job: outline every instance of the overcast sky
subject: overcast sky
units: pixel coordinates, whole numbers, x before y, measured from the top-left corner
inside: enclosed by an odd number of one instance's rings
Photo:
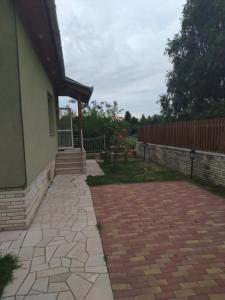
[[[110,102],[116,100],[121,108],[128,110],[137,116],[159,113],[160,107],[156,102],[160,94],[165,93],[165,79],[166,73],[171,67],[168,58],[164,56],[164,52],[168,38],[172,38],[180,29],[182,9],[186,0],[56,0],[58,17],[61,34],[66,72],[66,75],[80,82],[94,87],[93,100],[106,101]]]

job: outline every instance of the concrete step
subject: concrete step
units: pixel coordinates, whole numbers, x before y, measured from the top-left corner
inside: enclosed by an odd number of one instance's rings
[[[69,162],[67,163],[72,162],[70,163],[76,162],[80,162],[84,159],[85,161],[85,158],[79,157],[57,157],[56,160],[56,162],[62,163],[65,162],[65,163]]]
[[[85,174],[86,172],[86,168],[62,168],[58,169],[55,169],[55,175],[59,175],[74,174]]]
[[[56,154],[55,173],[56,175],[69,174],[85,174],[87,169],[86,168],[86,153],[81,151],[80,149],[69,149],[64,151],[60,151]]]
[[[62,162],[58,160],[56,160],[56,164],[55,165],[56,169],[65,168],[81,168],[84,166],[82,165],[86,163],[81,161],[83,160],[79,161],[70,161]]]
[[[56,158],[81,158],[85,157],[85,154],[84,154],[80,152],[78,153],[73,152],[69,153],[58,153],[56,154]]]
[[[66,149],[62,150],[64,149],[58,150],[58,153],[81,153],[81,151],[82,153],[81,148],[68,148]]]

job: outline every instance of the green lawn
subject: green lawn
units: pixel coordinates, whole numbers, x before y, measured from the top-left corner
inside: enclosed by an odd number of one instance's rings
[[[1,255],[0,253],[0,299],[2,295],[5,287],[10,283],[13,281],[13,271],[21,267],[20,266],[20,265],[17,257],[11,254]]]
[[[186,178],[179,173],[169,169],[150,162],[136,161],[118,161],[114,162],[106,162],[99,164],[103,170],[106,176],[88,176],[87,181],[88,185],[91,186],[111,184],[134,183],[146,182],[163,181],[167,181],[182,180]]]
[[[106,176],[87,176],[87,184],[90,186],[104,185],[111,184],[135,183],[148,182],[161,181],[165,181],[186,180],[207,190],[224,198],[225,198],[225,187],[217,185],[206,183],[196,178],[190,179],[189,177],[165,167],[163,167],[151,162],[135,161],[116,161],[115,163],[111,162],[105,162],[100,164]]]

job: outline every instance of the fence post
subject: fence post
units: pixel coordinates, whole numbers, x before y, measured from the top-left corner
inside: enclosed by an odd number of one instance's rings
[[[111,137],[109,137],[109,145],[108,152],[109,150],[108,156],[109,154],[109,160],[111,160]]]
[[[144,143],[144,162],[146,159],[146,143]]]
[[[106,152],[106,147],[105,134],[104,137],[104,152]]]
[[[191,175],[190,176],[192,180],[193,177],[193,172],[194,160],[196,152],[194,149],[192,149],[189,154],[190,154],[191,164]]]

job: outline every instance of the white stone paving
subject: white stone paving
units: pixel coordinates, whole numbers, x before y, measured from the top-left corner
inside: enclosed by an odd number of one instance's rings
[[[104,175],[104,173],[102,169],[101,169],[96,161],[97,160],[87,160],[87,174],[92,176],[103,175]]]
[[[113,298],[110,282],[106,266],[100,237],[96,227],[96,218],[89,188],[86,184],[84,175],[60,175],[55,178],[53,183],[48,190],[29,229],[20,231],[0,232],[0,253],[14,253],[18,255],[23,267],[14,272],[14,281],[6,288],[2,299],[7,300],[80,300],[84,299],[91,300],[112,300]],[[103,175],[102,171],[94,160],[87,161],[87,167],[89,175]]]

